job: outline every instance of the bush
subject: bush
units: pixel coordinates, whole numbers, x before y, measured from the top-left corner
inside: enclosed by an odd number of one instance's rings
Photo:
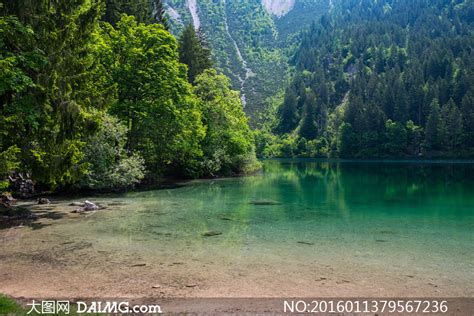
[[[19,162],[18,164],[17,156],[20,151],[17,146],[11,146],[6,150],[0,153],[0,190],[6,189],[10,182],[6,179],[8,174],[15,169],[18,168]]]
[[[145,175],[144,161],[141,156],[135,153],[130,154],[124,149],[127,141],[127,128],[116,118],[105,114],[102,118],[102,124],[100,130],[93,136],[89,138],[85,148],[85,160],[89,166],[89,171],[80,183],[80,187],[95,189],[122,189],[133,186],[141,181]]]

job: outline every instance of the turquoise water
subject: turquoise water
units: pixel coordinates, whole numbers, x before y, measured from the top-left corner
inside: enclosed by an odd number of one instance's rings
[[[87,217],[69,219],[38,230],[36,234],[51,236],[49,241],[67,240],[72,233],[94,244],[94,248],[121,254],[130,254],[139,261],[158,262],[163,266],[182,264],[181,270],[166,270],[162,273],[190,276],[203,282],[204,296],[223,290],[228,295],[262,294],[273,295],[271,287],[281,288],[281,293],[298,295],[312,293],[351,295],[377,294],[398,295],[406,293],[473,296],[474,278],[474,163],[418,163],[342,162],[291,160],[264,161],[262,173],[251,177],[195,181],[174,188],[130,193],[120,196],[90,197],[99,202],[109,203],[108,209]],[[239,285],[232,288],[224,288],[229,281]],[[219,235],[209,237],[205,236],[209,231]],[[208,269],[213,271],[212,276],[205,276]]]

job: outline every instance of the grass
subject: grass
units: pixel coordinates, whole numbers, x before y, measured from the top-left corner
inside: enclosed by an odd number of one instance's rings
[[[0,295],[0,315],[10,315],[14,314],[17,315],[22,314],[26,314],[26,311],[17,303],[13,300],[3,295]]]

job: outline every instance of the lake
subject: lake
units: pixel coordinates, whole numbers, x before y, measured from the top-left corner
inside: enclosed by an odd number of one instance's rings
[[[42,218],[31,226],[0,230],[0,292],[16,296],[36,297],[121,296],[238,297],[263,296],[470,296],[474,295],[474,163],[364,162],[341,162],[310,160],[264,160],[261,174],[247,177],[187,182],[173,188],[71,199],[52,197],[53,205],[32,207]],[[69,202],[86,200],[108,204],[107,209],[88,214],[73,214]]]

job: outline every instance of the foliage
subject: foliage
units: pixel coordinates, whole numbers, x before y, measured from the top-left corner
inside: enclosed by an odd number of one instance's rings
[[[95,62],[88,53],[93,48],[92,35],[97,26],[101,5],[100,1],[90,0],[60,1],[5,1],[1,13],[0,63],[1,67],[0,80],[1,117],[0,122],[0,151],[15,145],[22,150],[19,156],[22,169],[31,172],[39,183],[53,187],[74,182],[87,170],[82,163],[84,140],[96,127],[95,119],[90,115],[92,108],[101,106],[103,98],[94,87],[92,76],[95,66]]]
[[[133,152],[138,150],[144,158],[150,175],[157,176],[172,172],[182,175],[193,175],[196,171],[198,160],[202,155],[200,144],[205,132],[201,122],[201,115],[196,98],[192,95],[191,86],[187,83],[185,67],[179,63],[176,40],[159,24],[148,25],[137,23],[133,16],[123,16],[122,20],[118,22],[116,28],[105,27],[103,36],[107,45],[102,57],[106,64],[109,80],[117,85],[118,99],[111,109],[112,113],[128,124],[128,149]]]
[[[195,93],[187,78],[187,66],[179,62],[178,42],[166,29],[163,5],[160,0],[96,0],[50,1],[8,0],[0,5],[0,180],[13,170],[29,173],[41,188],[55,189],[67,187],[101,189],[117,189],[130,187],[142,180],[146,174],[150,180],[165,176],[195,177],[204,175],[249,172],[256,165],[252,135],[237,92],[231,90],[228,78],[211,70],[203,76]],[[190,28],[191,43],[182,54],[189,52],[195,53],[188,63],[191,76],[196,76],[211,67],[211,54],[203,36]]]
[[[113,25],[120,21],[122,14],[133,15],[138,22],[150,24],[151,23],[158,23],[163,25],[168,30],[168,21],[164,13],[163,4],[161,0],[105,0],[105,12],[102,19]]]
[[[244,110],[249,116],[250,125],[254,127],[265,123],[264,117],[271,108],[270,98],[279,90],[284,90],[290,71],[288,63],[289,58],[296,48],[301,30],[310,25],[313,20],[327,10],[327,1],[303,0],[296,1],[294,8],[287,16],[281,17],[272,16],[264,7],[261,1],[229,1],[198,0],[198,11],[201,24],[201,32],[207,34],[210,46],[212,50],[215,68],[230,78],[234,89],[239,89],[245,96],[247,101]],[[169,18],[170,28],[175,35],[179,35],[182,31],[192,20],[186,0],[165,0],[164,3],[179,14],[178,18]],[[241,57],[234,44],[233,39],[239,49]],[[252,71],[247,73],[245,65]]]
[[[200,100],[203,113],[203,122],[207,131],[202,146],[204,154],[203,169],[204,174],[214,176],[220,174],[234,174],[247,173],[258,167],[255,158],[255,153],[253,137],[248,125],[247,118],[243,110],[241,100],[238,92],[231,90],[229,78],[221,74],[217,74],[216,70],[210,69],[205,71],[196,78],[194,91]]]
[[[136,153],[130,154],[124,149],[127,142],[127,130],[126,126],[113,116],[108,115],[104,115],[101,119],[101,129],[94,135],[89,137],[87,144],[84,150],[85,154],[85,161],[89,164],[88,173],[80,183],[81,187],[96,189],[120,189],[132,187],[145,177],[144,160]]]
[[[368,1],[343,0],[335,3],[333,9],[310,28],[303,37],[300,46],[292,60],[296,70],[295,76],[287,88],[285,99],[280,108],[274,131],[281,135],[299,136],[307,141],[323,138],[328,142],[328,155],[362,158],[371,157],[467,157],[473,155],[473,114],[474,61],[471,47],[474,43],[474,26],[467,13],[473,8],[468,1],[449,1],[445,0],[427,1]],[[292,155],[306,155],[303,146]],[[295,143],[302,143],[296,136]]]
[[[19,148],[15,146],[11,146],[6,150],[0,153],[0,190],[8,188],[9,182],[7,178],[9,173],[13,171],[19,167],[19,162],[17,158],[18,153],[21,152]]]
[[[182,32],[179,39],[179,58],[180,62],[188,66],[188,81],[193,84],[197,76],[203,72],[203,71],[212,67],[211,51],[209,49],[203,33],[199,31],[196,33],[192,24],[188,24],[186,28]]]

